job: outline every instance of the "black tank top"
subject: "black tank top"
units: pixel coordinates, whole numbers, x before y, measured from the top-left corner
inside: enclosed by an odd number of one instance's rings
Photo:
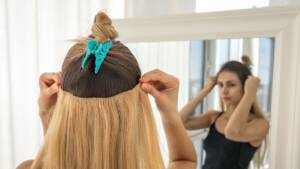
[[[254,147],[248,143],[242,142],[238,142],[227,139],[222,133],[218,132],[216,128],[215,123],[217,119],[222,113],[220,113],[215,120],[211,126],[207,137],[206,138],[203,143],[203,145],[206,155],[204,163],[202,169],[247,169],[250,162],[257,149],[258,148]]]

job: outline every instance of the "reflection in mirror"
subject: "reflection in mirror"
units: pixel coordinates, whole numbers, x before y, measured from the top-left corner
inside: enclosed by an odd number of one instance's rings
[[[229,39],[207,40],[186,41],[158,42],[128,43],[127,45],[137,58],[143,73],[156,68],[161,69],[176,76],[180,79],[179,110],[192,99],[196,97],[200,92],[209,76],[215,75],[224,63],[231,60],[241,61],[241,55],[248,55],[252,62],[251,68],[253,75],[260,78],[260,84],[258,88],[257,96],[259,104],[266,118],[270,121],[271,115],[271,96],[274,48],[274,38],[246,38],[242,39]],[[193,112],[194,117],[210,110],[215,110],[220,111],[220,97],[216,86],[196,108]],[[189,130],[188,132],[192,139],[198,156],[198,164],[197,169],[201,169],[203,165],[206,155],[203,149],[203,141],[207,136],[209,129]],[[265,169],[269,168],[269,147],[270,143],[267,138],[266,141],[260,146],[261,168]],[[168,151],[161,123],[158,123],[158,128],[161,140],[162,153],[164,154],[164,159],[167,164],[167,157]],[[254,156],[249,166],[249,169],[255,169],[253,159],[258,156]],[[153,106],[156,119],[160,121],[159,115]]]

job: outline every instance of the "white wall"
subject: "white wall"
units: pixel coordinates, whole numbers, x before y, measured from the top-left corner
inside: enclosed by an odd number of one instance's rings
[[[195,12],[196,6],[196,0],[125,0],[125,16],[128,17],[148,17],[159,16],[175,14],[186,13],[191,13]]]
[[[280,6],[291,5],[289,6],[295,5],[299,5],[300,3],[300,1],[298,0],[270,0],[270,6]]]

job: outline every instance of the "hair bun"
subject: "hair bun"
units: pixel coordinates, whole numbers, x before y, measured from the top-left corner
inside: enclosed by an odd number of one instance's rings
[[[103,12],[98,12],[94,19],[94,23],[92,27],[92,34],[93,38],[94,38],[99,42],[103,42],[114,39],[118,36],[118,33],[112,25],[112,22],[110,18]]]
[[[248,65],[252,65],[252,62],[249,56],[245,55],[244,54],[241,58],[243,64]]]

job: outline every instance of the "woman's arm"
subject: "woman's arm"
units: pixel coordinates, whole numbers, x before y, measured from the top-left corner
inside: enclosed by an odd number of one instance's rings
[[[196,157],[194,148],[192,143],[189,137],[188,136],[186,131],[177,112],[173,112],[175,113],[166,114],[162,114],[162,120],[165,131],[168,144],[169,151],[170,157],[170,166],[172,165],[176,166],[181,164],[183,168],[186,165],[192,165],[192,164],[196,165]],[[170,169],[173,167],[169,167]]]
[[[214,111],[210,111],[206,113],[204,113],[198,116],[192,116],[192,114],[195,109],[203,100],[206,95],[212,90],[216,83],[216,79],[214,76],[210,76],[203,88],[198,95],[194,98],[186,105],[183,108],[180,112],[180,115],[184,125],[186,129],[198,129],[205,128],[209,127],[213,118],[216,114]]]
[[[28,160],[26,161],[25,161],[20,164],[15,168],[17,169],[30,169],[31,166],[33,162],[33,160]]]
[[[225,136],[229,139],[237,141],[250,142],[260,141],[263,140],[267,133],[269,128],[269,124],[267,120],[266,119],[262,117],[260,118],[256,118],[248,122],[250,110],[252,106],[253,105],[258,106],[256,102],[256,94],[259,83],[259,79],[255,77],[251,76],[246,80],[245,85],[245,92],[241,100],[235,109],[230,118],[225,128]]]
[[[38,101],[39,107],[39,114],[41,121],[43,129],[44,135],[45,135],[48,128],[48,127],[50,112],[52,108],[56,101],[58,89],[60,85],[60,77],[58,73],[44,73],[40,76],[39,81],[40,93]],[[31,166],[33,162],[33,160],[28,160],[23,162],[16,167],[16,169],[30,169]]]
[[[59,89],[60,85],[60,77],[58,73],[44,73],[39,77],[40,95],[38,100],[39,106],[39,116],[40,116],[43,128],[44,134],[45,135],[47,130],[50,116],[50,111],[51,113],[52,109],[56,102],[57,97],[57,93]]]
[[[148,93],[154,97],[158,108],[161,114],[162,120],[166,135],[169,151],[169,159],[170,157],[169,169],[192,169],[196,168],[196,154],[192,143],[186,132],[178,112],[177,106],[178,102],[178,97],[179,81],[174,77],[163,72],[159,70],[155,70],[145,74],[141,79],[141,89]]]

